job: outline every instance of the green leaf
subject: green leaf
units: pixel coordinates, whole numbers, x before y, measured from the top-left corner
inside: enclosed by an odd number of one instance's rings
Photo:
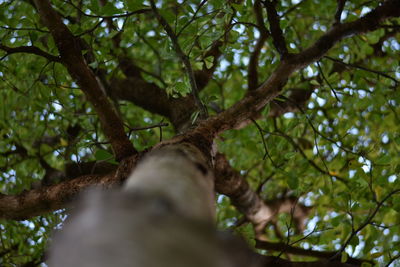
[[[95,157],[97,161],[105,161],[112,164],[118,165],[119,163],[116,161],[115,160],[114,155],[105,150],[99,149],[101,150],[97,150],[95,154]]]
[[[285,159],[289,159],[293,158],[296,154],[296,152],[289,152],[285,154],[284,157]]]
[[[184,82],[177,82],[175,85],[175,90],[182,93],[185,92],[187,92],[187,87]]]
[[[126,0],[125,3],[125,4],[130,12],[138,10],[143,8],[143,1],[141,0]]]
[[[98,0],[90,0],[89,9],[91,10],[95,13],[99,13],[100,9],[100,6]]]
[[[121,12],[118,8],[116,8],[112,2],[107,2],[107,4],[101,8],[101,13],[104,15],[109,16],[117,14]]]
[[[384,255],[384,253],[382,252],[375,252],[377,253],[372,253],[371,256],[371,258],[378,258]]]
[[[298,189],[299,185],[299,180],[297,175],[292,173],[289,173],[288,179],[287,181],[289,188],[293,190]]]
[[[104,150],[101,149],[96,151],[95,156],[96,160],[101,161],[112,159],[114,156],[112,154],[105,150]]]
[[[209,69],[213,66],[214,56],[210,56],[204,59],[207,69]]]
[[[386,165],[390,163],[392,159],[393,158],[389,155],[382,155],[382,156],[378,158],[375,162],[375,164],[382,165]]]
[[[341,261],[342,263],[346,263],[348,259],[348,254],[347,253],[343,251],[341,254]]]

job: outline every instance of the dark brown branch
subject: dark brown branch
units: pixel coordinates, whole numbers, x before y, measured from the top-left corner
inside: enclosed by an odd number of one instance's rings
[[[341,17],[346,1],[347,0],[337,0],[337,9],[334,17],[335,21],[334,19],[334,25],[336,24],[340,24],[341,22]]]
[[[215,175],[216,179],[215,186],[218,193],[223,194],[229,197],[236,208],[245,215],[248,220],[254,225],[255,233],[257,237],[261,237],[264,233],[265,228],[268,223],[275,219],[275,216],[280,213],[292,213],[296,226],[298,232],[304,230],[305,223],[304,223],[308,216],[310,208],[298,203],[296,198],[283,198],[264,202],[257,193],[250,186],[240,173],[233,169],[223,154],[217,153],[215,160]]]
[[[18,27],[20,28],[14,27],[4,26],[0,25],[0,28],[7,30],[14,31],[36,31],[44,33],[49,33],[49,31],[43,30],[38,28],[22,27]]]
[[[336,25],[311,46],[302,52],[291,56],[282,61],[266,82],[265,82],[256,90],[249,92],[247,96],[228,109],[215,116],[208,119],[200,124],[194,131],[211,140],[217,135],[222,132],[229,129],[243,127],[251,122],[250,118],[255,116],[271,101],[278,95],[292,73],[303,68],[324,56],[327,51],[339,41],[346,37],[375,30],[379,27],[380,22],[387,18],[400,16],[400,5],[398,5],[398,0],[388,0],[368,14],[363,17],[352,22]]]
[[[135,65],[135,62],[126,55],[118,57],[120,68],[127,78],[122,80],[114,79],[110,85],[110,92],[111,96],[117,99],[126,100],[131,102],[153,113],[157,113],[170,119],[175,128],[180,132],[188,126],[191,114],[196,111],[196,105],[192,95],[178,98],[173,98],[169,96],[164,89],[159,87],[155,84],[144,80],[141,75],[142,69]],[[208,69],[204,66],[202,70],[198,70],[194,72],[196,83],[200,92],[209,83],[216,68],[219,59],[222,53],[219,49],[224,45],[222,41],[216,40],[205,54],[204,58],[212,56],[214,58],[212,67]]]
[[[319,258],[328,259],[335,255],[336,255],[337,251],[318,251],[310,249],[305,249],[297,247],[292,246],[285,243],[270,242],[266,241],[256,240],[255,248],[271,251],[276,251],[283,252],[295,255],[309,256]],[[349,257],[348,258],[346,263],[358,266],[360,266],[363,262],[374,263],[370,261]]]
[[[270,26],[270,30],[273,41],[273,43],[275,47],[281,56],[281,58],[284,58],[288,53],[288,52],[285,39],[282,30],[279,25],[280,19],[275,8],[276,1],[265,0],[264,3],[267,12],[267,16]]]
[[[253,9],[256,17],[259,33],[260,35],[257,41],[253,51],[250,57],[248,71],[248,90],[252,90],[258,88],[258,73],[257,69],[258,67],[259,57],[261,50],[265,43],[269,35],[269,33],[265,26],[262,11],[261,4],[261,0],[257,0],[254,5]]]
[[[6,219],[21,220],[27,219],[39,215],[59,209],[64,208],[66,203],[70,201],[77,193],[93,185],[104,183],[104,180],[109,180],[113,175],[111,174],[106,176],[89,175],[80,177],[66,182],[47,187],[26,191],[18,195],[0,195],[0,218]]]
[[[391,80],[397,85],[400,82],[397,80],[393,77],[381,71],[378,71],[361,66],[355,64],[347,63],[344,62],[338,59],[330,57],[331,56],[325,56],[323,57],[332,61],[340,64],[346,66],[359,69],[362,70],[373,73]]]
[[[153,83],[149,83],[140,77],[129,77],[122,80],[113,80],[110,85],[112,96],[118,99],[130,101],[136,105],[145,109],[151,112],[156,113],[169,118],[176,129],[180,129],[185,128],[185,124],[190,120],[190,115],[196,110],[196,106],[191,95],[185,96],[187,97],[175,98],[169,97],[165,90],[164,90]]]
[[[310,262],[310,261],[301,262],[297,261],[297,262],[279,258],[272,256],[260,256],[260,258],[261,266],[270,267],[270,266],[289,267],[353,267],[358,265],[353,265],[336,261],[323,260],[319,261]]]
[[[271,208],[266,205],[256,192],[252,190],[246,180],[241,178],[240,174],[230,166],[224,155],[220,154],[217,154],[215,160],[215,175],[216,179],[215,183],[216,191],[229,197],[238,210],[243,213],[246,217],[254,226],[255,232],[257,236],[261,236],[263,234],[265,227],[272,219],[274,212]]]
[[[1,60],[8,56],[12,54],[19,53],[25,53],[34,54],[45,58],[49,60],[50,61],[57,62],[61,62],[61,58],[59,56],[55,56],[50,54],[35,46],[26,46],[14,47],[10,47],[0,44],[0,50],[6,51],[6,55],[1,58],[0,60]]]
[[[61,18],[53,8],[48,0],[41,1],[35,0],[35,4],[44,23],[49,29],[54,39],[63,63],[72,77],[76,80],[78,84],[84,92],[88,99],[93,105],[99,117],[105,134],[109,140],[118,161],[133,154],[137,153],[124,131],[124,127],[122,122],[116,111],[111,104],[94,74],[90,69],[82,56],[80,42],[63,23]]]
[[[379,28],[380,22],[391,17],[400,17],[400,6],[397,0],[387,0],[378,7],[361,18],[351,22],[334,26],[325,34],[311,46],[296,56],[293,63],[299,64],[303,67],[319,59],[331,48],[339,41],[346,37],[367,32],[373,31]]]
[[[294,112],[299,110],[299,106],[300,108],[304,107],[307,102],[310,98],[312,94],[313,90],[312,85],[311,88],[307,90],[306,89],[296,88],[289,89],[290,94],[285,101],[275,100],[271,102],[270,107],[270,112],[268,113],[268,117],[278,117],[288,112]]]
[[[50,186],[25,191],[18,195],[8,195],[0,194],[0,218],[5,219],[22,220],[63,208],[79,193],[93,186],[99,186],[105,188],[107,188],[120,185],[128,176],[133,168],[134,168],[139,157],[136,155],[122,161],[117,170],[105,175],[86,175]]]
[[[191,87],[191,91],[195,102],[200,112],[200,114],[203,119],[207,117],[208,113],[206,108],[200,99],[198,87],[195,78],[191,63],[188,56],[184,53],[179,44],[177,36],[168,23],[161,15],[158,11],[156,6],[153,0],[150,0],[151,7],[157,19],[164,29],[169,37],[173,45],[175,51],[184,65],[186,72],[188,76]]]

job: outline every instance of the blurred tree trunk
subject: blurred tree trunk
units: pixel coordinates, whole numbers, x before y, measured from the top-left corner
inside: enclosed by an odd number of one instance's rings
[[[60,233],[56,235],[50,250],[49,265],[61,267],[80,266],[84,267],[97,266],[172,267],[208,267],[253,266],[250,252],[238,241],[226,234],[217,233],[214,224],[214,202],[213,175],[210,168],[210,161],[194,146],[185,143],[177,145],[168,145],[150,152],[138,165],[124,186],[123,191],[91,191],[80,201]]]

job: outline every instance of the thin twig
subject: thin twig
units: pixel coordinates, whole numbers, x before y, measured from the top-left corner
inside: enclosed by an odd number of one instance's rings
[[[395,82],[396,86],[400,82],[393,77],[381,71],[378,71],[374,70],[361,66],[349,63],[346,63],[338,59],[330,57],[331,56],[324,56],[324,58],[325,58],[338,63],[346,66],[355,68],[369,72],[382,76],[391,80]]]
[[[327,84],[330,89],[334,95],[337,101],[340,102],[341,102],[337,95],[336,91],[335,90],[325,76],[323,71],[320,65],[320,62],[318,61],[316,61],[318,69],[321,74],[322,78]]]
[[[160,132],[162,127],[165,127],[169,125],[168,123],[160,122],[160,123],[153,125],[149,126],[135,127],[131,127],[125,123],[124,124],[129,130],[129,137],[133,131],[137,131],[146,130],[154,128],[160,128]],[[161,133],[160,134],[161,136]]]
[[[381,207],[389,198],[395,194],[400,193],[400,189],[398,189],[392,191],[378,203],[375,209],[371,212],[367,218],[357,229],[353,229],[352,232],[341,248],[336,254],[331,257],[332,260],[338,257],[344,251],[347,246],[356,235],[369,224],[370,224],[372,220],[375,216]]]
[[[45,30],[37,29],[39,28],[23,27],[19,28],[15,27],[4,26],[0,26],[0,28],[2,28],[6,30],[19,31],[38,31],[44,33],[49,33],[49,31]]]
[[[177,35],[178,38],[179,36],[185,29],[187,27],[195,20],[198,13],[202,7],[208,0],[204,0],[202,1],[201,1],[192,17],[179,31],[176,35]]]
[[[88,14],[82,11],[79,7],[72,3],[72,1],[63,1],[65,2],[72,6],[74,8],[81,14],[87,17],[96,18],[101,18],[105,19],[114,18],[120,18],[127,17],[138,14],[146,13],[151,11],[151,9],[145,9],[147,8],[137,10],[123,14],[119,14],[107,16],[97,15]]]

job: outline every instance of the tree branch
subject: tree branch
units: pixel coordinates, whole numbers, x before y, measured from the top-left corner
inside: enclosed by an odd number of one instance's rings
[[[342,245],[340,250],[336,252],[336,254],[331,256],[331,259],[339,258],[341,251],[342,253],[349,244],[354,237],[355,236],[369,224],[370,224],[372,220],[386,201],[394,195],[400,193],[400,189],[398,189],[392,191],[385,196],[381,201],[377,202],[377,205],[374,210],[370,211],[370,212],[366,220],[357,227],[357,229],[352,229],[351,233],[347,239]]]
[[[0,194],[0,218],[6,219],[21,220],[27,219],[32,217],[63,208],[80,192],[93,186],[100,186],[106,188],[120,185],[129,175],[131,171],[135,166],[139,158],[138,153],[135,156],[124,159],[120,164],[117,170],[105,175],[85,175],[54,185],[25,191],[18,195],[8,195]]]
[[[193,95],[196,104],[199,109],[202,118],[205,118],[209,115],[206,108],[200,99],[199,92],[196,82],[194,74],[189,58],[183,51],[178,43],[178,39],[171,27],[168,23],[161,15],[158,11],[156,6],[154,0],[150,0],[151,7],[157,19],[167,33],[173,45],[175,51],[184,65],[187,74],[190,82],[191,87],[191,91]]]
[[[228,129],[239,128],[252,122],[250,119],[257,115],[264,107],[278,95],[292,73],[305,67],[323,57],[328,50],[339,41],[346,37],[356,34],[359,34],[375,30],[379,27],[380,22],[387,18],[400,16],[400,5],[398,5],[398,0],[388,0],[378,7],[363,17],[352,22],[336,25],[308,48],[300,53],[291,56],[283,60],[266,82],[265,82],[256,90],[251,91],[241,100],[225,111],[200,123],[200,125],[192,131],[203,135],[206,138],[211,140],[220,133]]]
[[[99,117],[105,134],[109,140],[116,156],[116,160],[120,160],[137,152],[128,138],[124,131],[124,127],[121,119],[109,101],[101,86],[93,73],[87,65],[82,55],[81,50],[80,40],[71,33],[71,32],[63,23],[60,16],[55,11],[48,0],[34,0],[35,4],[44,23],[49,29],[55,41],[57,47],[60,53],[61,59],[70,74],[77,82],[89,100],[93,105]]]
[[[196,106],[193,95],[189,95],[184,97],[174,98],[168,96],[164,89],[159,87],[155,84],[144,80],[141,75],[141,70],[130,57],[126,55],[123,57],[118,57],[120,68],[127,78],[125,79],[115,79],[111,81],[110,88],[110,93],[113,98],[130,101],[136,105],[141,107],[151,112],[159,114],[168,118],[180,133],[188,126],[191,114],[196,111]],[[216,40],[203,57],[213,56],[214,58],[212,67],[208,69],[204,66],[202,70],[195,71],[194,74],[197,86],[200,91],[209,83],[216,68],[218,60],[222,53],[219,48],[224,44],[221,40]]]
[[[342,13],[346,2],[346,0],[337,0],[337,9],[334,17],[335,21],[334,20],[334,25],[336,24],[340,24],[341,22],[340,23]]]
[[[0,50],[6,51],[6,55],[3,56],[0,60],[1,60],[8,56],[12,54],[19,53],[25,53],[34,54],[45,58],[49,60],[50,61],[57,62],[61,62],[61,58],[59,56],[55,56],[50,54],[35,46],[26,46],[14,47],[10,47],[0,44]]]
[[[331,56],[324,56],[324,58],[328,59],[334,62],[348,67],[352,67],[358,69],[373,73],[386,78],[392,80],[396,85],[399,84],[399,81],[393,77],[381,71],[378,71],[361,66],[355,64],[347,63],[344,62],[338,59],[330,57]]]
[[[282,30],[279,25],[280,19],[275,8],[276,2],[277,1],[264,0],[264,4],[266,8],[268,20],[269,21],[271,34],[275,48],[276,48],[281,56],[282,60],[288,54],[288,50],[287,50],[285,38],[284,38]]]
[[[63,208],[67,202],[71,200],[77,193],[91,186],[101,183],[103,179],[110,179],[111,175],[102,176],[94,175],[86,175],[75,179],[57,184],[52,186],[26,191],[18,195],[8,195],[0,194],[0,218],[6,219],[21,220],[27,219],[39,215],[59,209]]]
[[[265,43],[265,42],[269,36],[269,33],[265,26],[262,11],[261,4],[261,0],[256,0],[253,8],[256,18],[259,31],[260,35],[257,41],[253,51],[250,56],[249,64],[248,69],[248,90],[253,90],[257,88],[258,84],[258,72],[257,70],[259,61],[259,57],[261,50]]]
[[[277,251],[297,255],[307,256],[314,257],[318,258],[329,259],[337,253],[336,251],[318,251],[310,249],[305,249],[297,247],[292,246],[285,243],[277,242],[270,242],[266,241],[256,240],[255,248],[271,251]],[[346,263],[355,265],[360,266],[363,262],[374,263],[369,260],[365,260],[349,257],[346,262]]]
[[[298,203],[296,198],[286,198],[273,200],[264,202],[256,192],[250,188],[250,186],[240,173],[233,169],[223,154],[218,153],[215,158],[215,175],[216,179],[215,183],[216,191],[229,197],[238,210],[243,213],[246,217],[254,226],[256,237],[260,238],[263,236],[266,225],[280,213],[292,213],[298,231],[302,231],[305,225],[304,222],[308,216],[310,208]]]

